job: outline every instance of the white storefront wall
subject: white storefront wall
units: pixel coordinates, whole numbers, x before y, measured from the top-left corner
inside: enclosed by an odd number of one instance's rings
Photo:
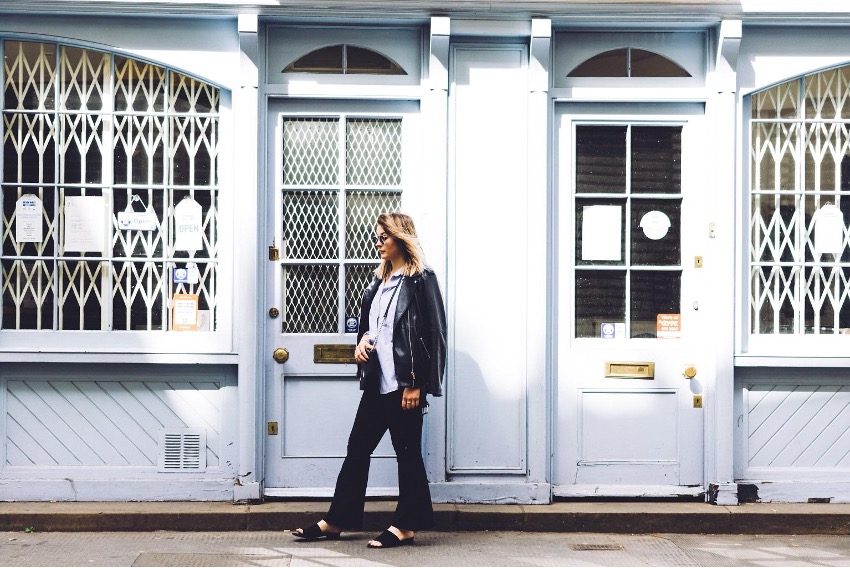
[[[0,38],[53,41],[138,57],[199,78],[220,87],[219,206],[219,325],[214,333],[198,334],[1,331],[0,338],[0,500],[237,500],[299,494],[299,486],[270,488],[264,479],[272,461],[288,455],[269,434],[274,407],[272,380],[289,396],[288,386],[354,389],[352,365],[280,366],[270,358],[275,347],[292,347],[267,318],[275,298],[274,265],[265,261],[277,218],[269,212],[275,176],[274,114],[371,115],[406,121],[409,107],[419,114],[404,124],[415,137],[417,179],[404,186],[403,208],[414,214],[448,303],[450,351],[444,398],[432,400],[425,441],[426,461],[435,501],[547,503],[555,496],[632,496],[706,495],[718,503],[738,503],[738,481],[763,500],[850,499],[843,467],[764,467],[749,454],[748,423],[755,392],[783,392],[820,385],[846,392],[849,382],[840,339],[783,352],[773,338],[748,336],[748,96],[764,87],[850,61],[850,43],[844,27],[749,26],[719,10],[681,28],[662,22],[638,22],[629,33],[609,28],[610,10],[574,25],[563,19],[428,17],[421,14],[387,23],[337,19],[286,20],[286,14],[194,17],[3,15]],[[697,223],[681,244],[683,321],[699,327],[676,344],[654,339],[608,340],[573,338],[574,227],[573,150],[561,144],[573,138],[559,129],[587,125],[683,127],[683,162],[701,168],[681,198]],[[669,455],[618,457],[623,445],[612,444],[602,459],[589,459],[581,444],[618,438],[617,432],[588,434],[587,427],[600,424],[592,406],[573,406],[611,394],[680,401],[670,406],[679,418],[696,417],[703,438],[688,449],[688,440],[651,432],[647,444],[670,441]],[[621,44],[655,51],[696,72],[682,80],[565,79],[576,63]],[[282,75],[285,64],[317,47],[336,43],[360,45],[389,55],[410,73],[404,77]],[[206,469],[161,472],[161,430],[205,438]],[[658,361],[656,382],[591,377],[604,361]],[[703,467],[697,483],[677,481],[685,452],[695,452]],[[664,471],[663,477],[635,487],[617,476],[631,466],[635,472]],[[599,477],[570,478],[575,457],[579,472],[608,471]],[[63,428],[78,432],[73,445],[52,433]],[[677,376],[689,364],[699,369],[693,382]],[[351,341],[342,334],[329,334],[323,344]],[[331,444],[324,458],[332,465],[340,450]],[[691,395],[702,397],[702,409],[690,408]],[[848,423],[831,442],[844,444]],[[697,255],[705,267],[692,270]]]

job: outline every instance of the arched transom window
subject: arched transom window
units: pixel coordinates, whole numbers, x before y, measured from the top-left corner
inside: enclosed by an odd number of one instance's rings
[[[850,65],[799,77],[751,95],[750,140],[750,222],[749,327],[752,334],[798,334],[831,335],[850,332],[850,252],[847,227],[850,222]]]
[[[569,72],[568,77],[691,77],[691,75],[677,63],[662,55],[647,50],[630,47],[625,47],[604,52],[596,55],[584,61]]]
[[[2,111],[3,164],[2,169],[2,330],[50,330],[145,331],[181,329],[215,330],[218,263],[217,211],[218,205],[219,89],[177,71],[117,54],[55,43],[7,40],[3,42],[4,76]]]
[[[320,48],[303,55],[283,69],[284,73],[302,72],[307,73],[352,74],[401,75],[407,75],[406,71],[395,62],[382,54],[367,48],[344,44],[338,44]]]

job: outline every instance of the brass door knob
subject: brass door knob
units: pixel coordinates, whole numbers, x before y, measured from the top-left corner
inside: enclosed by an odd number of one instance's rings
[[[285,363],[289,358],[289,353],[287,349],[282,347],[274,349],[273,355],[273,359],[278,363]]]
[[[687,379],[692,379],[697,375],[697,371],[696,367],[692,365],[687,365],[683,370],[683,376]]]

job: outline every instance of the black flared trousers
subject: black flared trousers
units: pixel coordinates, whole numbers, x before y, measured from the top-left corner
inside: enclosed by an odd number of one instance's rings
[[[418,530],[431,528],[433,524],[433,507],[421,450],[423,416],[421,408],[405,410],[401,407],[402,389],[384,395],[367,392],[363,393],[348,442],[347,453],[337,480],[333,500],[325,518],[326,522],[344,529],[361,529],[362,525],[365,499],[371,456],[386,431],[389,430],[398,463],[399,497],[392,525],[403,530]],[[420,400],[420,404],[425,405],[424,395]]]

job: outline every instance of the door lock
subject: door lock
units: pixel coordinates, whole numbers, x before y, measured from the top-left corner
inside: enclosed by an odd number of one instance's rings
[[[275,307],[273,307],[268,310],[268,314],[270,318],[274,319],[278,317],[279,317],[280,313],[279,309]]]
[[[273,359],[278,363],[285,363],[289,358],[289,353],[287,349],[282,347],[274,349],[273,355]]]

